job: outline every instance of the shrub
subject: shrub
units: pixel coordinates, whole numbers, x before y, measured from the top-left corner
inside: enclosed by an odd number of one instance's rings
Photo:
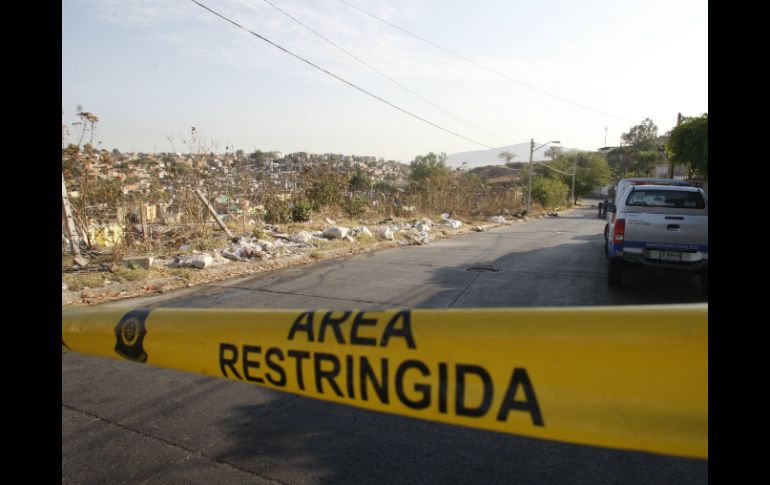
[[[288,205],[279,203],[267,207],[264,218],[267,223],[271,224],[275,224],[289,222],[291,219],[291,210]]]
[[[355,219],[360,217],[366,213],[368,209],[366,200],[358,196],[357,196],[350,199],[345,205],[343,209],[346,214],[350,217]]]
[[[293,222],[304,222],[309,221],[313,210],[312,207],[312,203],[308,201],[302,201],[297,203],[292,207],[291,212],[291,218]]]

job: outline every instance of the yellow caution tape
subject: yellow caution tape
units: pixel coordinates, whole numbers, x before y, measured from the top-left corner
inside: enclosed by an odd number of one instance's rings
[[[128,360],[241,381],[315,398],[374,410],[442,422],[545,439],[698,458],[708,457],[708,351],[707,304],[661,306],[370,311],[318,311],[195,309],[167,309],[139,310],[80,308],[62,310],[62,345],[73,351]]]

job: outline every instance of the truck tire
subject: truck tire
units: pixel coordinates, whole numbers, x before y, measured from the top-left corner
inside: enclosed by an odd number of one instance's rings
[[[608,285],[612,287],[619,287],[622,285],[623,267],[623,263],[622,259],[616,258],[610,258],[608,266]]]
[[[609,238],[609,224],[608,222],[605,226],[604,231],[604,236],[605,242],[608,242]]]
[[[700,281],[701,289],[707,298],[708,296],[708,268],[706,267],[705,269],[701,271],[699,277],[700,277]]]

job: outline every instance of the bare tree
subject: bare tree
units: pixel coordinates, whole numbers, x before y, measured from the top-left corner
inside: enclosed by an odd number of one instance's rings
[[[508,151],[503,151],[497,154],[498,158],[502,159],[506,159],[505,160],[506,163],[510,162],[516,155]]]

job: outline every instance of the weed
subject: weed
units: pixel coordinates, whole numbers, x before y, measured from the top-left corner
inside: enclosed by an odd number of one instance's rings
[[[312,203],[307,201],[300,201],[302,202],[297,202],[291,210],[291,220],[294,222],[305,222],[309,221],[312,213]]]
[[[360,234],[357,239],[358,243],[363,245],[367,245],[372,244],[376,242],[376,238],[367,234]]]
[[[72,274],[63,276],[65,282],[70,290],[75,291],[87,288],[98,288],[104,286],[104,279],[102,275],[98,274]]]
[[[113,268],[112,272],[119,277],[120,281],[134,281],[146,279],[149,271],[141,268],[127,268],[120,266],[118,266]]]
[[[169,271],[169,275],[180,277],[186,280],[190,280],[192,278],[193,270],[192,270],[188,268],[174,268]]]

